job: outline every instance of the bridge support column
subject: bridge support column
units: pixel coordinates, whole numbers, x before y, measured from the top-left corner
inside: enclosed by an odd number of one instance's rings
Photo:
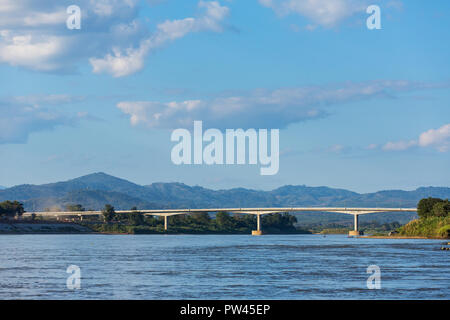
[[[168,228],[168,216],[166,215],[164,215],[164,230],[166,230],[167,232]]]
[[[358,228],[358,214],[354,214],[354,229],[353,231],[349,231],[349,236],[358,236],[363,234],[363,232],[359,231]]]
[[[257,230],[253,230],[252,233],[252,235],[262,235],[261,224],[261,216],[260,218],[261,214],[259,213],[255,214],[257,215]]]

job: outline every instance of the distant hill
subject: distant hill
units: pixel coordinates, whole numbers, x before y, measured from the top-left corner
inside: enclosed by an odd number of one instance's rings
[[[416,207],[418,201],[425,197],[450,198],[450,188],[444,187],[422,187],[412,191],[390,190],[362,194],[342,189],[337,189],[326,187],[310,187],[302,185],[288,185],[269,191],[263,191],[241,188],[237,188],[225,190],[213,190],[197,186],[189,186],[182,183],[154,183],[144,186],[100,172],[61,182],[39,185],[20,185],[0,190],[0,201],[9,200],[18,200],[23,202],[26,210],[43,210],[47,208],[58,206],[62,208],[67,204],[81,203],[86,209],[100,210],[107,203],[111,204],[117,209],[129,209],[134,206],[141,209],[160,208],[259,207],[323,206],[362,207]],[[322,215],[302,213],[303,220],[307,218],[312,222],[320,218],[339,223],[343,218],[346,222],[350,217],[346,215],[325,213]],[[384,216],[386,221],[410,219],[415,214],[386,214],[372,215],[375,220]],[[363,218],[370,219],[370,215]]]
[[[0,185],[0,190],[6,189],[6,187]]]

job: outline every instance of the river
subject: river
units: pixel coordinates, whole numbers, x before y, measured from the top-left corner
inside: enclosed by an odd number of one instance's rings
[[[69,235],[0,235],[0,299],[450,299],[450,252],[440,250],[444,240],[349,238],[343,235],[268,235],[258,237],[243,235],[128,235],[73,234]],[[371,274],[366,272],[369,265],[377,265],[380,269],[380,289],[368,289],[367,280]],[[66,283],[70,274],[66,272],[71,264],[80,268],[80,289],[69,289]]]

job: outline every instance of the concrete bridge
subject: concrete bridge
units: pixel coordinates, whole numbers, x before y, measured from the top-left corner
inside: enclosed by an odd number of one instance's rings
[[[357,236],[362,234],[358,228],[358,219],[359,215],[371,213],[392,212],[416,212],[417,208],[353,208],[331,207],[292,207],[278,208],[215,208],[193,209],[163,209],[141,210],[119,210],[114,212],[123,214],[132,213],[138,213],[150,216],[160,216],[164,217],[164,229],[168,230],[168,216],[207,212],[224,212],[233,213],[252,214],[257,216],[257,230],[252,230],[252,235],[262,235],[261,220],[261,215],[277,213],[298,212],[323,212],[342,213],[349,214],[354,216],[354,230],[349,232],[349,236]],[[67,211],[65,212],[25,212],[23,216],[30,216],[33,214],[44,217],[56,217],[56,219],[63,217],[69,217],[78,216],[82,221],[84,216],[102,216],[102,211]]]

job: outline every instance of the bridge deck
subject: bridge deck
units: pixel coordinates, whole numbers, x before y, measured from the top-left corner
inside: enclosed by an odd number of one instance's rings
[[[369,208],[335,207],[272,207],[270,208],[210,208],[188,209],[160,209],[138,210],[117,210],[116,213],[140,213],[148,215],[171,215],[195,213],[206,212],[221,212],[219,211],[234,213],[259,214],[279,213],[288,212],[328,212],[343,213],[357,215],[370,213],[385,212],[416,212],[417,208]],[[72,215],[76,216],[81,215],[101,215],[103,211],[65,211],[49,212],[31,211],[23,213],[25,216],[29,216],[33,214],[44,216],[68,216]]]

